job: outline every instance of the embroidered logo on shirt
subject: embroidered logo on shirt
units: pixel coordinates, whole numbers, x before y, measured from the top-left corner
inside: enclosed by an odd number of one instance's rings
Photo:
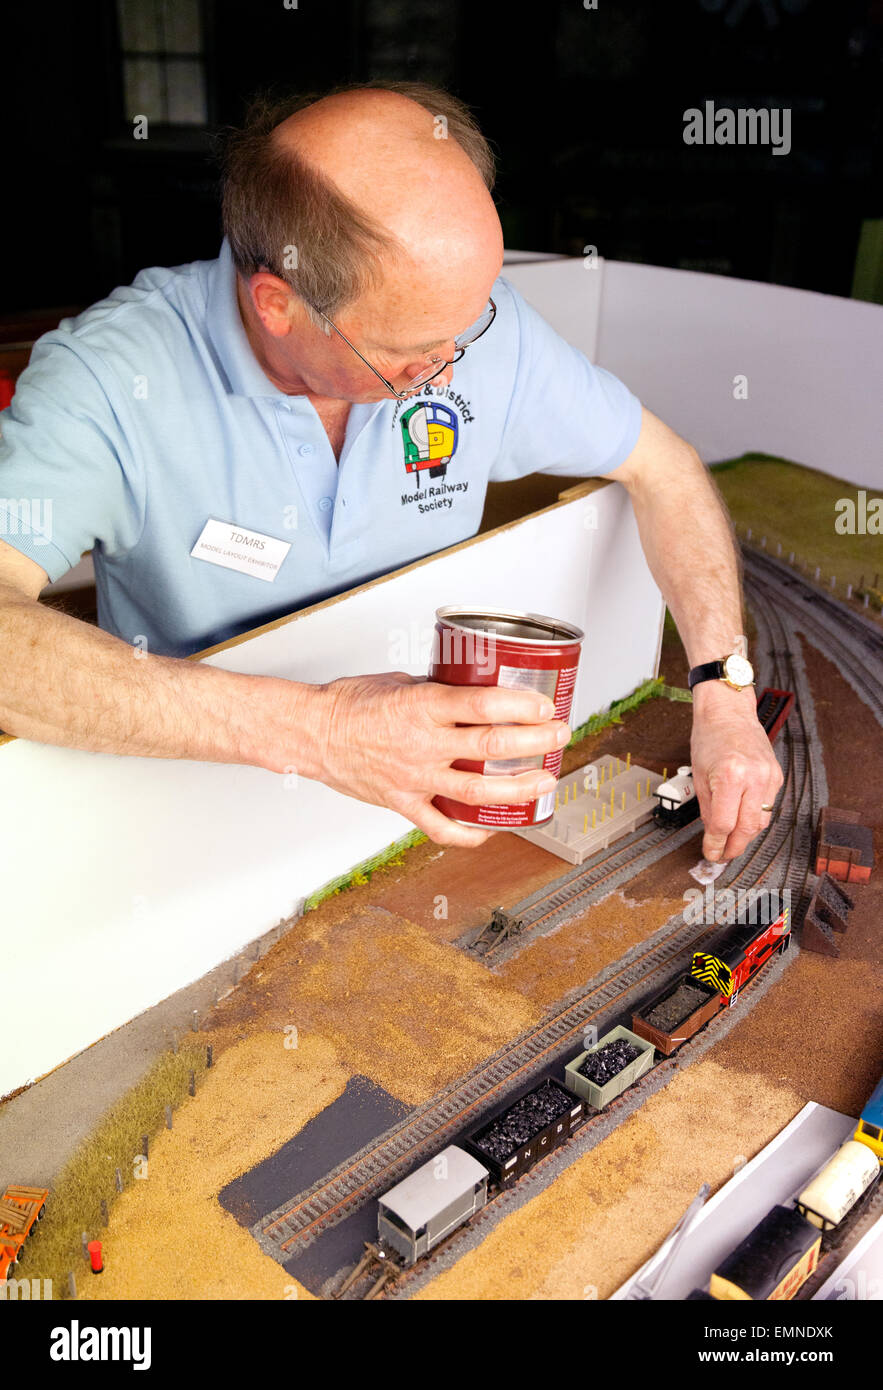
[[[402,403],[397,404],[392,416],[392,428],[400,428],[406,473],[416,475],[417,491],[401,494],[401,506],[417,505],[417,511],[421,513],[452,508],[457,494],[465,494],[470,486],[468,480],[453,483],[441,482],[434,486],[429,483],[428,479],[443,479],[458,446],[461,426],[474,420],[467,401],[450,387],[442,386],[422,388],[421,395],[446,397],[452,404],[443,404],[440,400],[417,401],[400,412]]]
[[[457,448],[459,427],[459,422],[454,410],[437,402],[420,402],[404,412],[399,421],[403,440],[405,468],[408,474],[428,470],[430,477],[444,477],[448,464]]]

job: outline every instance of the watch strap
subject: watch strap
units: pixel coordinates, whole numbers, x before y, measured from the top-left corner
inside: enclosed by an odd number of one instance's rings
[[[724,663],[721,659],[699,665],[691,669],[688,675],[688,687],[691,691],[695,685],[706,680],[724,678]]]

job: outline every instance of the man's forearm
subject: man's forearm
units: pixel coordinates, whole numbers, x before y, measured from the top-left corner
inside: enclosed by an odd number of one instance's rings
[[[625,463],[608,475],[624,484],[630,493],[646,559],[674,617],[691,667],[721,658],[733,652],[744,628],[739,558],[728,516],[710,477],[694,449],[645,408],[639,442]],[[772,747],[757,717],[755,692],[751,686],[738,691],[718,679],[699,683],[694,690],[690,760],[704,825],[703,854],[711,860],[730,860],[741,854],[754,836],[765,827],[783,778]]]
[[[739,559],[729,521],[716,488],[694,449],[680,440],[680,457],[673,453],[665,466],[645,480],[637,478],[629,488],[646,559],[673,615],[691,667],[730,654],[744,630]]]
[[[319,688],[291,682],[224,671],[196,662],[153,655],[144,656],[114,636],[36,602],[0,584],[0,729],[19,737],[86,750],[155,757],[275,766],[272,730],[278,724],[279,744],[295,750],[303,774],[310,776],[312,705]]]

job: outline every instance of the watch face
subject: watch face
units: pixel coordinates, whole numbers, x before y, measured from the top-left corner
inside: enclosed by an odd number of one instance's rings
[[[726,679],[735,685],[744,686],[752,684],[754,680],[754,671],[749,661],[740,655],[732,654],[724,660],[724,671]]]

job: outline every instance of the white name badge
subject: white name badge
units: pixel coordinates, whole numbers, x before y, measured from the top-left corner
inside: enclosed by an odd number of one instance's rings
[[[228,523],[209,518],[190,554],[194,557],[270,582],[274,580],[291,547],[290,543]]]

